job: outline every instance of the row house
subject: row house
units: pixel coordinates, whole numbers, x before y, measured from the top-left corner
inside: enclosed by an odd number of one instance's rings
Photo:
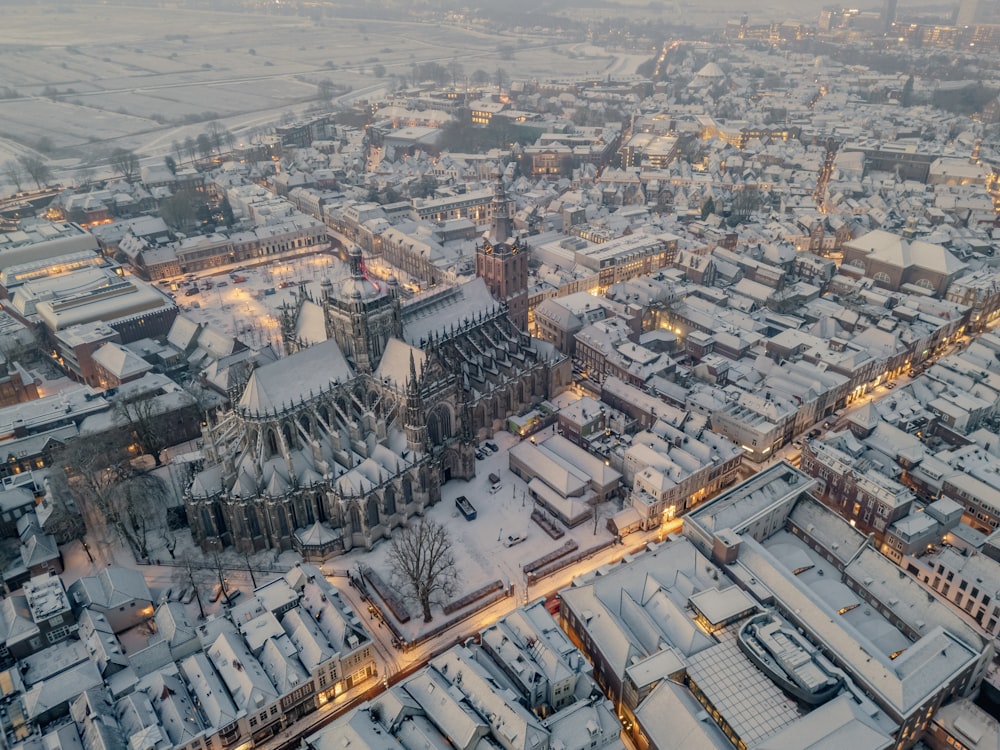
[[[833,507],[859,531],[874,534],[877,543],[881,543],[889,527],[909,514],[915,498],[912,492],[897,482],[877,472],[866,458],[855,459],[850,455],[822,441],[806,439],[801,450],[800,468],[803,472],[819,480],[819,490],[826,504]]]

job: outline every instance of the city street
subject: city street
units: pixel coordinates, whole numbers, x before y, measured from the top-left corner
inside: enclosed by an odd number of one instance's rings
[[[651,543],[656,543],[682,530],[682,519],[677,519],[664,526],[647,532],[638,532],[625,537],[625,543],[607,548],[580,562],[555,573],[528,587],[522,582],[515,585],[516,594],[454,621],[445,631],[405,651],[392,647],[392,632],[386,627],[380,627],[375,620],[363,618],[369,607],[357,589],[349,584],[345,576],[327,575],[328,580],[336,586],[343,597],[360,616],[371,633],[382,672],[376,681],[359,686],[310,714],[273,739],[256,747],[271,750],[297,746],[300,738],[335,720],[339,716],[420,668],[436,655],[468,639],[527,602],[542,598],[547,599],[570,584],[573,579],[603,566],[615,564],[627,555],[634,555]],[[336,559],[323,567],[328,571],[336,566]],[[427,627],[437,627],[440,623],[436,617]]]

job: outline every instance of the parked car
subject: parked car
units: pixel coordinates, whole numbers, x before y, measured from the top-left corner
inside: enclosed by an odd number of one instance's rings
[[[511,534],[506,537],[503,542],[506,547],[511,547],[522,542],[526,540],[526,536],[521,534]]]
[[[499,452],[499,447],[493,442],[488,441],[484,444],[491,449],[494,453]]]

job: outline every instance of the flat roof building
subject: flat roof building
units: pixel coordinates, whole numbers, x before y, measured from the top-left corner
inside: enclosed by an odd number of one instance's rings
[[[993,655],[993,644],[942,603],[930,598],[917,581],[900,575],[895,565],[869,546],[869,539],[809,494],[816,482],[784,461],[751,478],[685,517],[685,535],[763,606],[773,607],[805,635],[835,665],[844,671],[899,728],[895,734],[899,748],[913,746],[927,729],[935,710],[954,697],[974,693]]]

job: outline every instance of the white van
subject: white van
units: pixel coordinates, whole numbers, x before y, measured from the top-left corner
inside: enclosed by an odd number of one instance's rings
[[[499,476],[494,473],[489,474],[490,488],[490,494],[495,494],[501,490],[503,486]]]

